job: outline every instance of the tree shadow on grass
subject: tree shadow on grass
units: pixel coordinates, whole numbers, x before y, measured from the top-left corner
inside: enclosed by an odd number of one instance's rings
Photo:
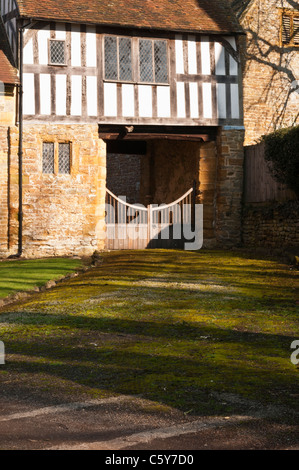
[[[259,269],[252,260],[239,267],[238,256],[227,255],[227,264],[221,254],[213,253],[198,254],[181,252],[146,252],[139,253],[111,253],[101,266],[27,302],[7,309],[0,317],[8,359],[4,370],[10,377],[8,384],[2,383],[2,390],[12,390],[15,383],[18,390],[26,390],[40,396],[51,396],[58,391],[64,401],[73,395],[68,388],[80,387],[79,395],[85,391],[97,396],[104,393],[138,395],[179,409],[187,413],[214,415],[233,411],[248,413],[248,405],[226,402],[221,396],[227,393],[272,404],[284,404],[291,411],[296,406],[295,399],[299,384],[295,366],[290,363],[290,345],[294,338],[291,334],[269,333],[260,328],[256,317],[264,315],[265,324],[273,320],[272,312],[263,313],[263,309],[273,310],[282,292],[288,296],[279,303],[282,313],[277,325],[281,333],[284,329],[284,321],[289,318],[292,324],[286,331],[294,330],[295,312],[293,305],[293,292],[288,285],[282,285],[284,278],[277,278],[279,284],[274,286],[274,294],[261,298],[263,291]],[[247,273],[250,278],[250,289],[246,280]],[[265,264],[273,270],[276,264]],[[250,290],[246,294],[241,290],[246,287]],[[222,290],[217,292],[218,283]]]
[[[48,378],[48,393],[42,388],[41,394],[50,394],[60,387],[67,400],[68,391],[64,389],[66,381],[97,393],[106,393],[136,395],[197,415],[215,415],[227,412],[249,413],[248,405],[225,403],[225,399],[221,399],[221,394],[230,393],[266,403],[287,405],[291,411],[296,399],[286,399],[286,394],[295,393],[298,389],[298,378],[291,369],[285,370],[282,364],[289,354],[292,337],[255,333],[240,332],[208,326],[173,325],[168,323],[106,319],[69,318],[53,316],[53,324],[49,336],[43,334],[43,322],[41,318],[38,327],[28,337],[17,339],[6,338],[5,343],[9,357],[5,369],[10,374],[23,377],[21,386],[31,387],[29,382],[26,386],[26,380],[35,382],[43,377]],[[70,335],[62,327],[68,327],[74,334]],[[20,324],[26,328],[28,324],[20,319]],[[219,399],[214,397],[219,394]]]

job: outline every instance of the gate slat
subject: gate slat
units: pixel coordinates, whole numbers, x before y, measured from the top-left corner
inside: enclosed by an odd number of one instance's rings
[[[110,250],[136,249],[153,248],[170,248],[179,241],[173,239],[173,229],[176,224],[190,223],[191,210],[186,211],[186,204],[192,205],[192,201],[195,201],[194,195],[195,187],[192,187],[181,197],[169,204],[158,207],[154,207],[150,205],[146,208],[141,207],[136,204],[130,204],[114,195],[107,187],[106,192],[106,224],[106,248]],[[162,233],[168,229],[169,234],[168,239],[162,239]],[[137,236],[132,236],[137,229]],[[115,236],[112,238],[113,232]]]

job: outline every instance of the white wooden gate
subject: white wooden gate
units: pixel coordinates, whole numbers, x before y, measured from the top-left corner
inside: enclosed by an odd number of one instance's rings
[[[192,226],[194,222],[195,192],[195,183],[186,193],[176,200],[169,204],[157,205],[153,204],[146,207],[140,204],[129,204],[122,198],[118,197],[106,188],[106,249],[110,250],[133,249],[158,248],[182,248],[184,241],[183,224]]]

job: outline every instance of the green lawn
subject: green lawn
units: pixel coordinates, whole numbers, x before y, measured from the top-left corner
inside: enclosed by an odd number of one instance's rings
[[[18,260],[5,261],[0,262],[0,299],[20,291],[26,291],[31,290],[36,286],[40,287],[50,280],[56,280],[77,269],[81,266],[81,261],[79,260],[64,258],[55,258],[51,259]]]
[[[138,395],[151,400],[158,406],[178,408],[189,414],[214,414],[247,411],[251,401],[264,405],[285,406],[290,412],[298,407],[299,374],[297,366],[291,363],[291,342],[299,337],[298,304],[298,271],[276,261],[247,257],[240,252],[201,251],[197,252],[148,250],[144,251],[111,252],[103,254],[104,261],[100,266],[64,283],[51,290],[35,296],[21,305],[10,307],[0,313],[0,339],[6,344],[7,362],[0,369],[1,389],[57,400],[76,400],[86,397],[101,397],[119,394]],[[53,260],[53,273],[59,272]]]

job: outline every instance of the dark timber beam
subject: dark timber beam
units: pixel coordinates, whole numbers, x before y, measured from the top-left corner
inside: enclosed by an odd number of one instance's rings
[[[179,140],[205,142],[215,141],[217,133],[217,127],[198,127],[192,126],[188,127],[184,126],[134,126],[133,129],[128,132],[127,126],[111,125],[99,125],[99,138],[106,140],[149,140]]]

